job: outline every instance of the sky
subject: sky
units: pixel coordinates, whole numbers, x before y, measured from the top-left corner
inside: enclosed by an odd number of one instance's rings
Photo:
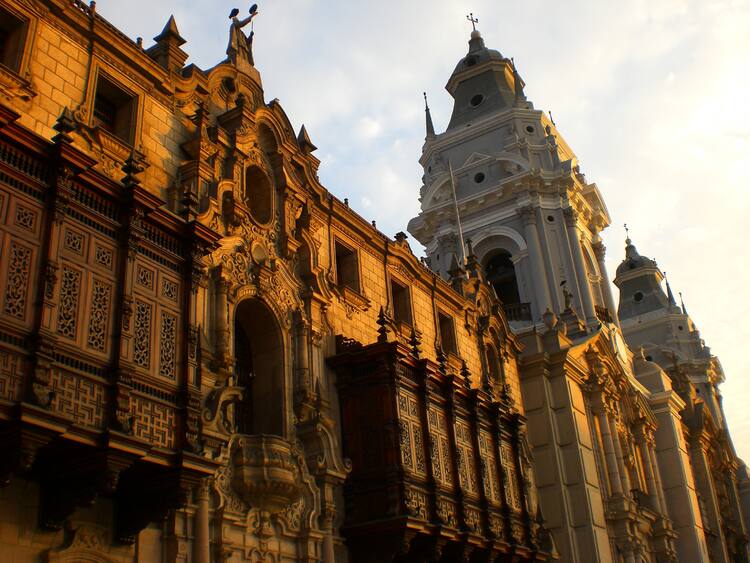
[[[750,190],[750,0],[581,0],[555,1],[441,0],[361,1],[270,0],[261,3],[255,23],[254,55],[267,100],[278,98],[296,129],[305,124],[321,161],[321,183],[389,235],[402,230],[419,209],[418,196],[422,171],[417,162],[424,138],[423,90],[427,92],[437,131],[445,130],[453,102],[444,87],[457,61],[465,55],[471,27],[465,15],[473,11],[487,46],[514,58],[534,107],[552,113],[559,131],[576,153],[588,181],[598,184],[613,222],[604,234],[610,277],[624,255],[624,222],[641,254],[654,258],[667,273],[674,292],[683,292],[687,309],[725,371],[724,405],[737,452],[750,463],[750,310],[746,289],[750,284],[747,244]],[[228,35],[228,13],[235,5],[245,14],[249,6],[221,0],[98,0],[97,11],[133,38],[141,35],[147,48],[173,13],[192,62],[205,69],[223,59]]]

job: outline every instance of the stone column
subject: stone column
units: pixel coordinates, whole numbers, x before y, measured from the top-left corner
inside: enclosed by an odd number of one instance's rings
[[[599,270],[602,278],[601,285],[605,304],[608,309],[613,322],[619,326],[619,320],[616,307],[611,288],[611,284],[608,275],[605,263],[606,248],[602,242],[600,241],[593,244],[593,250],[596,257]]]
[[[214,353],[219,369],[225,369],[229,368],[230,344],[229,339],[230,335],[229,320],[229,303],[228,294],[230,286],[230,282],[222,277],[221,272],[221,268],[214,269],[215,295],[214,330],[214,340],[215,346]]]
[[[597,321],[597,317],[594,305],[593,297],[583,255],[581,243],[577,227],[577,218],[576,214],[572,208],[568,207],[564,211],[566,226],[577,278],[582,301],[580,305],[587,322]]]
[[[655,446],[650,439],[647,444],[641,444],[646,449],[652,470],[658,498],[660,507],[664,516],[668,516],[668,510],[660,476],[655,450]]]
[[[657,480],[658,475],[652,454],[652,448],[650,442],[642,425],[639,427],[638,446],[643,463],[646,476],[648,490],[650,499],[654,508],[658,507],[664,516],[667,516],[667,511],[661,495],[661,487]]]
[[[595,411],[599,422],[599,426],[604,453],[606,469],[610,484],[610,495],[622,495],[623,491],[618,469],[615,451],[608,418],[606,411],[606,407],[602,406]]]
[[[517,210],[523,221],[525,235],[528,247],[528,251],[535,297],[532,307],[536,307],[535,321],[538,321],[546,309],[552,310],[552,301],[549,293],[547,276],[544,264],[539,236],[536,226],[536,210],[531,206],[527,206]]]
[[[611,436],[614,446],[616,456],[618,472],[620,476],[623,493],[627,496],[631,489],[630,479],[625,466],[622,448],[615,421],[613,420],[611,416],[607,416],[610,426]]]
[[[209,513],[209,479],[203,479],[200,485],[196,489],[196,495],[197,505],[194,518],[194,534],[193,557],[194,563],[211,563],[210,552]]]

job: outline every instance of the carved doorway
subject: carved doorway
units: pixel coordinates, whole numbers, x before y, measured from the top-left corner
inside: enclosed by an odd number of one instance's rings
[[[283,340],[279,324],[270,308],[259,299],[252,298],[241,302],[236,309],[234,327],[234,342],[235,376],[238,385],[245,389],[242,400],[235,409],[235,421],[238,432],[249,435],[260,434],[283,435],[284,407],[284,349]]]

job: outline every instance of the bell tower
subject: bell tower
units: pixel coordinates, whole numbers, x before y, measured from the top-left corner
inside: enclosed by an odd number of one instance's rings
[[[574,313],[583,324],[594,328],[600,322],[616,322],[614,304],[604,264],[604,249],[598,233],[611,221],[596,184],[587,182],[570,147],[563,140],[550,117],[535,108],[524,92],[524,84],[513,61],[487,46],[478,30],[471,32],[468,53],[458,62],[445,87],[455,101],[447,129],[436,135],[430,111],[426,106],[427,133],[420,160],[424,169],[423,184],[420,190],[421,213],[409,222],[408,230],[425,246],[430,266],[444,277],[464,262],[469,245],[497,292],[515,329],[524,330],[540,323],[545,311]]]

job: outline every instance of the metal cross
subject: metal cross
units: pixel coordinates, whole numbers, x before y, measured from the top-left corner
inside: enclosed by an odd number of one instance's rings
[[[476,26],[475,24],[479,22],[478,18],[474,17],[473,13],[471,13],[465,17],[472,23],[473,31],[476,31]]]
[[[627,224],[624,224],[624,228],[626,232],[626,238],[629,238],[629,230]]]

